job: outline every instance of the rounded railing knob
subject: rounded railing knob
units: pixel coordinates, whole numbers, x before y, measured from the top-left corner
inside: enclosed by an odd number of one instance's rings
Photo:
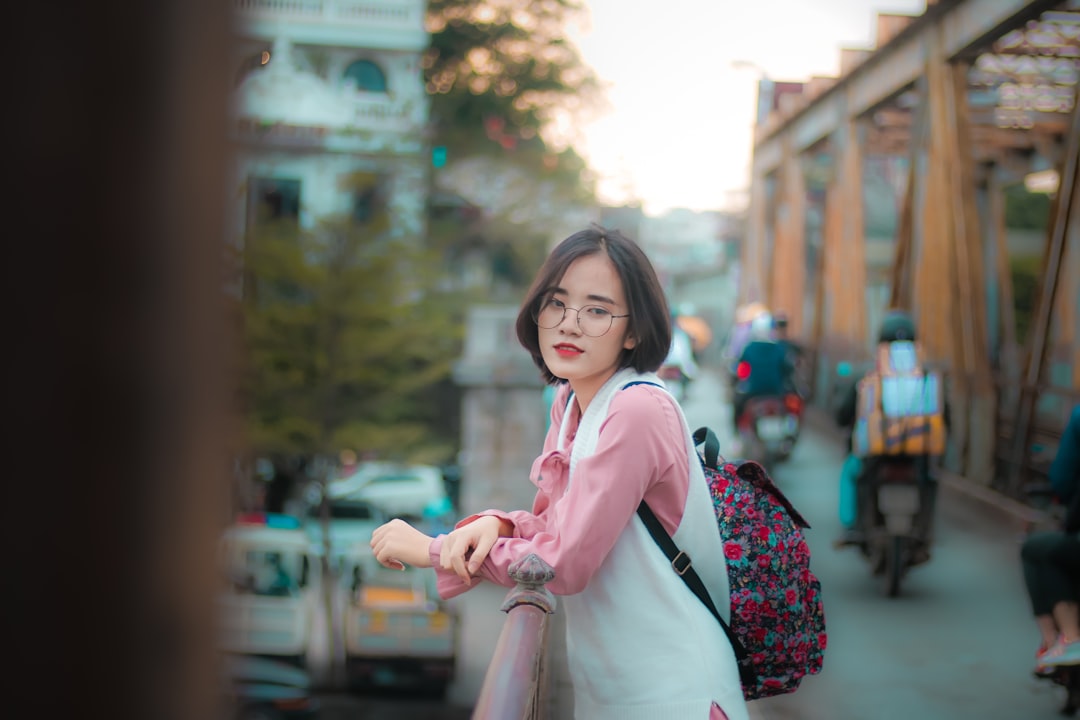
[[[509,592],[501,608],[506,613],[518,605],[529,604],[539,608],[550,614],[554,612],[555,602],[554,595],[546,588],[546,584],[555,578],[555,572],[543,559],[533,553],[511,564],[508,570],[509,577],[516,582],[517,586]]]

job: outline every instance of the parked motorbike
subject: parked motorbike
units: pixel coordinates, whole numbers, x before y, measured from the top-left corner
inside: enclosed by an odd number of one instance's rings
[[[737,423],[744,456],[760,460],[766,467],[789,458],[798,439],[801,426],[803,402],[800,396],[794,393],[781,395],[755,396],[746,401]]]
[[[861,545],[862,552],[871,564],[874,574],[883,577],[885,594],[889,597],[899,596],[902,582],[910,568],[926,562],[929,558],[929,515],[931,511],[921,478],[920,458],[911,456],[873,458],[859,483],[860,524],[864,540]]]

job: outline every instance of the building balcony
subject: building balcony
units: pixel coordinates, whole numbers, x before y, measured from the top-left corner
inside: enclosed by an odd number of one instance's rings
[[[332,45],[419,52],[428,46],[428,35],[424,27],[426,0],[232,0],[237,32],[247,36],[271,39],[284,35],[295,44]]]
[[[305,108],[278,103],[266,106],[263,111],[253,108],[241,113],[236,125],[236,138],[241,141],[276,147],[311,148],[344,152],[384,152],[414,154],[422,149],[421,137],[425,116],[424,109],[415,102],[380,99],[354,99],[335,103],[333,116],[320,110],[309,112],[299,112]]]

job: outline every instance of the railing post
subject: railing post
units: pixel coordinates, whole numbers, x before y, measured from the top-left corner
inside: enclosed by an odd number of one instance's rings
[[[472,716],[473,720],[541,720],[546,717],[547,674],[545,667],[547,616],[554,612],[556,600],[546,586],[555,576],[554,570],[535,554],[531,554],[509,566],[508,574],[518,584],[507,595],[500,609],[507,615]]]

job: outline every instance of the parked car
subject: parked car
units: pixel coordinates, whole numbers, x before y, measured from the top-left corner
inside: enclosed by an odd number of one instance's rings
[[[254,656],[242,655],[227,655],[224,660],[225,699],[231,711],[229,716],[235,720],[308,720],[319,716],[319,702],[312,694],[310,676],[302,669],[289,664]]]
[[[389,519],[378,507],[369,501],[346,497],[332,498],[328,502],[329,518],[328,522],[329,532],[329,567],[339,569],[343,554],[358,543],[368,543],[374,530]],[[304,519],[304,527],[316,552],[324,552],[322,507],[320,503],[309,506]]]
[[[380,508],[387,516],[413,520],[429,520],[454,513],[441,470],[436,466],[417,464],[402,464],[382,462],[368,462],[360,465],[354,475],[329,483],[326,490],[331,498],[344,498],[367,501]]]
[[[357,546],[345,559],[345,570],[338,590],[342,594],[347,678],[353,688],[380,687],[410,688],[421,693],[441,698],[454,675],[458,645],[458,619],[456,613],[437,595],[434,573],[411,567],[393,571],[377,564],[367,546]]]
[[[222,624],[221,647],[226,652],[276,657],[302,663],[306,661],[319,609],[320,565],[316,560],[311,543],[298,518],[288,515],[268,513],[243,513],[224,532],[220,545],[222,569],[227,581],[217,599]]]

